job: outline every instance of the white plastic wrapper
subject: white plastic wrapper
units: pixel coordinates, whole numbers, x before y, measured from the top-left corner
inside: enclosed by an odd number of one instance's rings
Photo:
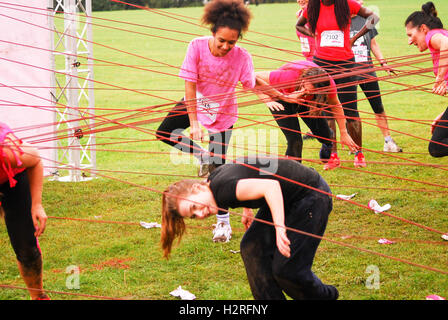
[[[196,299],[196,296],[188,291],[181,288],[181,286],[179,286],[179,287],[171,292],[170,291],[170,295],[177,297],[179,297],[183,300],[192,300]]]
[[[396,242],[386,239],[387,238],[382,238],[378,240],[378,243],[383,244],[393,244]]]
[[[385,206],[380,206],[376,200],[373,199],[369,201],[368,206],[371,209],[377,214],[388,210],[392,207],[391,206],[390,204],[383,205]]]
[[[355,197],[357,193],[354,193],[350,195],[336,195],[337,198],[344,200],[350,200],[354,197]]]
[[[154,222],[147,223],[147,222],[142,221],[141,220],[140,225],[143,227],[147,229],[154,228],[161,228],[161,224]]]

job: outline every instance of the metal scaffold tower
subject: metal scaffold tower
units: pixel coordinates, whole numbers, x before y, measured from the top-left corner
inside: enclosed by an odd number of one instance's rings
[[[54,176],[56,180],[73,182],[84,181],[89,179],[82,169],[96,169],[95,134],[84,135],[83,131],[88,131],[94,124],[95,105],[94,96],[93,50],[91,17],[92,9],[91,0],[48,0],[49,16],[49,24],[52,31],[53,52],[52,57],[52,70],[57,70],[52,74],[53,90],[52,94],[56,111],[54,121],[58,133],[66,130],[68,138],[58,139],[56,156],[57,166]],[[68,176],[61,176],[61,172],[68,171]]]

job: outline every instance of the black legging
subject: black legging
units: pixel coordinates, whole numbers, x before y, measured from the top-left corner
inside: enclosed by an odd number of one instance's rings
[[[345,116],[353,118],[359,118],[359,114],[357,108],[357,87],[354,82],[355,78],[352,76],[347,76],[342,78],[334,77],[333,78],[338,88],[338,97],[343,107]],[[321,67],[331,76],[338,76],[336,75],[352,72],[354,67],[356,66],[354,58],[350,60],[338,61],[333,61],[320,59],[314,56],[312,61]],[[349,86],[341,88],[338,87],[344,84],[350,84]],[[353,121],[352,119],[348,118],[347,121]]]
[[[384,112],[384,111],[379,84],[376,73],[374,72],[367,72],[368,69],[366,69],[366,74],[363,74],[356,77],[356,80],[362,81],[369,80],[368,82],[360,83],[359,84],[369,102],[370,105],[375,114],[380,114]],[[363,65],[359,64],[356,69],[362,69]],[[366,68],[370,68],[370,64],[368,64]]]
[[[325,118],[315,118],[309,117],[308,110],[309,112],[309,107],[302,105],[281,101],[277,101],[283,105],[284,110],[278,111],[271,111],[278,125],[281,129],[287,140],[287,149],[285,155],[301,159],[302,155],[303,143],[299,120],[297,114],[299,115],[312,132],[322,144],[328,145],[331,149],[332,143],[330,140],[322,139],[323,138],[331,139],[332,133]]]
[[[434,128],[433,134],[431,138],[432,142],[430,142],[428,146],[428,150],[431,156],[436,157],[441,157],[448,156],[448,147],[439,144],[434,142],[444,143],[442,144],[448,145],[448,112],[448,107],[443,114],[441,120],[447,121],[447,122],[438,122],[437,124],[438,126]]]
[[[282,255],[277,248],[275,227],[259,221],[253,221],[250,227],[243,236],[240,247],[242,256],[253,297],[258,300],[285,300],[284,292],[293,299],[304,300],[316,299],[329,300],[338,299],[338,290],[334,287],[323,283],[311,270],[315,254],[320,243],[320,239],[288,230],[286,235],[290,241],[291,253],[289,259]],[[311,189],[303,198],[299,198],[285,207],[285,226],[317,235],[322,236],[326,228],[328,217],[332,209],[332,200],[329,196]],[[266,203],[257,213],[256,218],[272,223],[272,215]],[[330,189],[325,181],[321,178],[316,188],[331,193]]]
[[[192,140],[182,133],[186,128],[190,127],[190,123],[186,107],[183,102],[179,102],[169,113],[160,125],[156,133],[157,135],[157,139],[170,145],[178,149],[183,152],[190,153],[199,158],[202,148]],[[209,132],[210,141],[209,146],[209,152],[214,154],[210,160],[210,163],[218,166],[224,164],[225,160],[222,156],[226,155],[232,132],[232,127],[225,131],[214,133]]]
[[[5,214],[5,222],[10,240],[18,261],[22,263],[26,268],[34,264],[36,260],[40,258],[41,254],[36,237],[34,235],[35,230],[31,213],[31,195],[27,172],[25,171],[18,174],[13,178],[17,180],[16,186],[11,188],[8,181],[0,186],[0,193],[4,195],[1,199],[1,205]]]

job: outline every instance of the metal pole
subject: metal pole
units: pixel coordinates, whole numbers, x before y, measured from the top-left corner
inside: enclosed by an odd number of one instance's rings
[[[78,115],[78,101],[79,89],[77,65],[77,37],[76,4],[75,0],[64,0],[64,24],[67,35],[65,38],[66,47],[65,65],[67,89],[67,104],[69,108],[68,117],[69,123],[68,127],[69,155],[69,164],[71,167],[69,170],[70,181],[77,182],[81,180],[81,172],[79,169],[81,164],[80,159],[80,145],[79,140],[75,135],[75,129],[79,126]]]

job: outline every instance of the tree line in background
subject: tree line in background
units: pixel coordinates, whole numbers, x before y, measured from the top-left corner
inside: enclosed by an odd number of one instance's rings
[[[140,6],[152,8],[161,8],[182,7],[201,6],[207,3],[210,0],[123,0],[121,1]],[[92,0],[92,11],[99,11],[120,10],[137,9],[129,5],[113,2],[109,0]],[[246,3],[252,5],[258,5],[264,3],[277,3],[296,2],[296,0],[245,0]]]

